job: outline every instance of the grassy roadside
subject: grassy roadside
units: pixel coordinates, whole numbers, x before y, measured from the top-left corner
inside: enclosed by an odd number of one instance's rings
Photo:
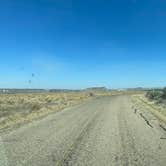
[[[132,101],[134,104],[135,105],[142,110],[147,109],[149,111],[160,120],[164,122],[165,124],[166,122],[166,108],[162,107],[163,106],[158,105],[154,102],[153,101],[149,101],[145,96],[146,95],[132,95]]]
[[[134,94],[136,93],[131,91],[127,92],[114,91],[108,92],[92,91],[83,92],[85,91],[82,91],[78,92],[67,92],[45,93],[30,93],[22,94],[24,93],[18,94],[0,94],[0,131],[2,131],[5,129],[10,129],[14,127],[18,127],[24,124],[34,121],[34,120],[43,118],[52,113],[63,110],[65,108],[79,104],[87,100],[89,100],[97,97],[112,96],[117,95]]]
[[[29,94],[6,94],[0,95],[0,131],[5,129],[9,129],[14,127],[19,126],[22,124],[28,123],[36,119],[38,119],[46,116],[49,114],[62,110],[67,107],[75,105],[87,100],[89,100],[93,98],[93,96],[91,96],[87,93],[77,92],[79,93],[49,93]]]

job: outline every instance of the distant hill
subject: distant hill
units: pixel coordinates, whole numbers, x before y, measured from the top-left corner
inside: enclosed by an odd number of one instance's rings
[[[105,87],[92,87],[85,89],[85,91],[98,92],[108,92],[106,91],[110,90]]]

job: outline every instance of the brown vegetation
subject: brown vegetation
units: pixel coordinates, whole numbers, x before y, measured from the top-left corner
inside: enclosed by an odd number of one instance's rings
[[[73,105],[81,102],[87,99],[92,98],[92,95],[89,95],[89,93],[79,92],[75,93],[70,92],[72,93],[48,93],[28,94],[1,94],[0,97],[0,129],[8,128],[14,125],[16,125],[31,121],[35,119],[40,118],[49,114],[50,113],[58,111],[64,109],[65,107]]]

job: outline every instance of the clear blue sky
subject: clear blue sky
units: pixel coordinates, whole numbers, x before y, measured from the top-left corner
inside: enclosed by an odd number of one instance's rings
[[[162,0],[68,0],[2,0],[0,3],[0,79],[0,87],[15,88],[84,88],[92,86],[106,86],[110,88],[135,87],[141,86],[146,87],[166,86],[166,1]]]

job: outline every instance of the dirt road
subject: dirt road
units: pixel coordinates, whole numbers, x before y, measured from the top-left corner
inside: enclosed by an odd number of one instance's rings
[[[166,132],[162,128],[158,127],[156,118],[152,116],[147,117],[147,118],[151,117],[149,126],[145,119],[132,109],[132,104],[129,96],[115,96],[113,97],[103,97],[92,100],[66,110],[53,114],[42,120],[30,124],[9,133],[1,134],[0,141],[0,165],[17,166],[166,166]]]

